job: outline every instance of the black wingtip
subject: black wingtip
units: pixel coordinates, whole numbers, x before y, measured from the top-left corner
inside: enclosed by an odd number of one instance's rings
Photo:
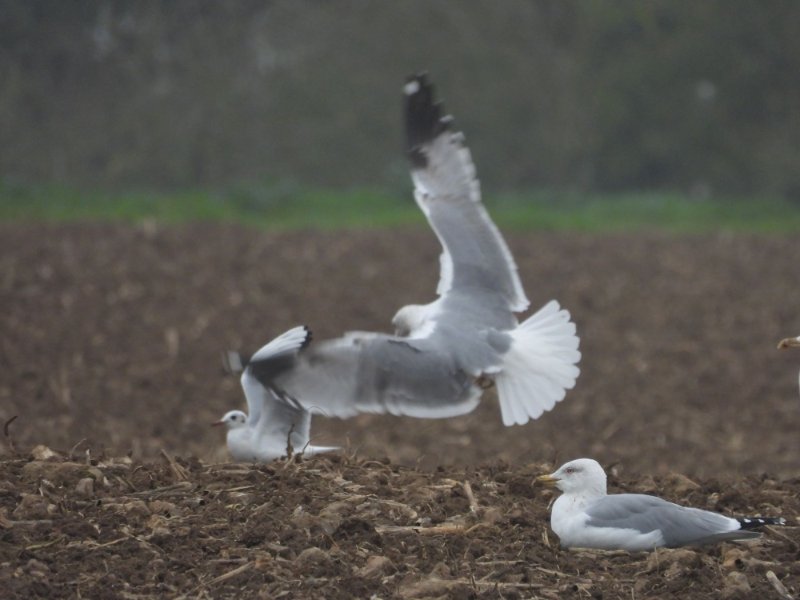
[[[313,340],[313,333],[311,329],[306,325],[302,325],[303,329],[305,330],[306,334],[305,340],[303,342],[300,347],[302,349],[306,348]]]
[[[443,103],[435,101],[434,87],[429,81],[427,73],[423,72],[407,77],[404,87],[405,118],[408,156],[414,168],[425,168],[427,164],[427,158],[423,150],[424,145],[430,143],[439,135],[448,129],[452,119],[442,115]]]
[[[779,517],[775,518],[771,517],[746,517],[736,519],[740,522],[741,529],[746,530],[753,529],[764,526],[773,525],[785,525],[786,521],[783,517]]]

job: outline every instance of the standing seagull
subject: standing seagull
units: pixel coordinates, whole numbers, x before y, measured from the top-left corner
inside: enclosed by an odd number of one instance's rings
[[[778,345],[778,349],[792,348],[796,348],[800,347],[800,336],[793,338],[786,338],[780,341]],[[798,378],[798,383],[800,386],[800,375]]]
[[[551,526],[565,548],[577,547],[610,550],[646,551],[661,547],[676,547],[714,543],[726,540],[740,540],[760,537],[759,533],[750,529],[766,525],[784,525],[784,518],[730,518],[714,512],[680,506],[657,497],[643,494],[622,494],[606,495],[606,473],[595,460],[583,458],[566,463],[552,474],[540,476],[535,480],[545,485],[558,487],[563,493],[553,504],[551,515]]]
[[[228,369],[234,372],[242,371],[241,382],[247,400],[249,415],[237,410],[230,411],[212,425],[227,426],[227,446],[233,459],[242,462],[270,462],[291,453],[310,455],[336,450],[336,447],[317,447],[309,444],[311,413],[289,399],[282,399],[275,390],[267,388],[256,379],[249,364],[243,364],[240,355],[230,352],[226,359]],[[288,360],[310,342],[311,335],[307,328],[300,326],[286,332],[263,347],[250,360],[268,360],[275,364]]]
[[[386,413],[422,418],[443,418],[466,414],[476,408],[484,387],[496,383],[504,425],[523,424],[555,406],[574,385],[579,372],[579,341],[569,313],[552,300],[520,325],[513,314],[529,307],[511,253],[482,204],[475,169],[462,134],[451,131],[452,118],[443,116],[441,104],[434,102],[433,89],[424,74],[409,78],[404,88],[406,132],[416,200],[442,244],[437,300],[424,306],[412,305],[401,308],[392,320],[398,334],[355,332],[310,346],[298,345],[290,352],[274,353],[273,341],[246,362],[246,371],[278,401],[305,410],[345,419],[361,413]]]

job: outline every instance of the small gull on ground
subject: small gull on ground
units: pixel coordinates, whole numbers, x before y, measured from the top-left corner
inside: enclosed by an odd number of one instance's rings
[[[606,473],[595,460],[583,458],[568,462],[551,474],[538,477],[536,481],[545,485],[558,487],[563,493],[553,504],[551,514],[551,527],[558,536],[562,547],[612,550],[649,551],[659,547],[671,548],[714,543],[726,540],[742,540],[756,538],[761,535],[751,529],[765,525],[784,525],[785,519],[755,517],[731,518],[714,512],[681,506],[651,495],[637,494],[606,494]]]
[[[238,353],[229,353],[226,358],[226,365],[231,372],[242,371],[241,384],[246,397],[249,415],[237,409],[230,411],[212,425],[223,425],[227,427],[226,443],[232,458],[242,462],[270,462],[291,453],[309,455],[338,450],[337,447],[314,446],[309,443],[310,433],[311,413],[288,399],[281,399],[275,391],[264,386],[254,376],[250,364],[243,364]],[[288,359],[310,341],[310,332],[304,327],[297,327],[283,334],[259,350],[253,358],[279,361]]]

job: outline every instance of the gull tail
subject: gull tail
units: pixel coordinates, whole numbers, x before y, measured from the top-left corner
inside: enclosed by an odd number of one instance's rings
[[[698,545],[730,540],[741,540],[756,539],[761,537],[761,533],[753,530],[766,526],[782,526],[786,524],[786,520],[781,517],[739,517],[737,518],[728,519],[734,529],[727,531],[707,536],[693,541],[693,543]]]
[[[575,324],[571,322],[568,310],[561,309],[557,301],[552,300],[511,332],[512,341],[510,349],[505,355],[501,372],[495,377],[502,417],[504,425],[523,424],[549,410],[565,397],[566,390],[573,388],[580,371],[577,365],[581,357]]]

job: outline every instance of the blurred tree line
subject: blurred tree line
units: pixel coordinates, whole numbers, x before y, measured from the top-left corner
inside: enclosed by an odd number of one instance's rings
[[[800,2],[789,0],[384,0],[238,0],[0,0],[0,178],[24,181],[57,181],[75,185],[156,187],[222,185],[243,181],[290,181],[333,186],[407,186],[400,113],[403,76],[427,69],[470,141],[484,184],[503,191],[546,187],[576,190],[675,189],[700,193],[775,194],[800,199]]]

